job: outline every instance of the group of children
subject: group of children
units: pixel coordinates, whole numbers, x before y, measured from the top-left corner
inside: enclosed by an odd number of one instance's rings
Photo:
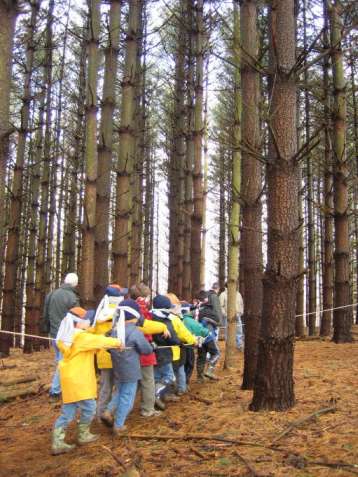
[[[90,432],[90,425],[95,416],[106,425],[112,427],[114,435],[119,435],[126,430],[125,422],[133,407],[138,386],[141,392],[140,411],[143,417],[157,416],[164,410],[168,401],[176,401],[186,392],[195,364],[195,348],[197,348],[197,374],[199,383],[206,379],[216,380],[214,369],[220,355],[216,331],[219,325],[219,319],[213,311],[206,292],[200,292],[196,306],[181,302],[174,294],[156,295],[150,304],[150,289],[143,284],[132,286],[129,290],[112,283],[107,288],[104,296],[96,311],[92,310],[87,311],[79,307],[71,308],[62,321],[55,341],[63,356],[59,364],[59,369],[63,404],[61,414],[55,422],[51,451],[55,455],[70,451],[76,446],[65,443],[65,432],[68,425],[80,410],[77,443],[84,444],[95,441],[98,436]],[[97,393],[96,366],[100,374],[98,403],[96,403]]]

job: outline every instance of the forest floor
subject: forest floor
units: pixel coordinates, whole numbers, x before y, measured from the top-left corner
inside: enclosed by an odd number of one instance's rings
[[[138,476],[143,477],[206,476],[226,476],[321,477],[358,475],[358,344],[336,345],[327,340],[296,341],[295,352],[295,380],[296,406],[288,412],[250,412],[248,408],[253,392],[241,390],[243,359],[242,353],[237,352],[237,367],[229,371],[219,370],[220,381],[198,385],[193,378],[189,395],[184,396],[179,403],[170,403],[161,417],[144,418],[139,415],[138,402],[128,421],[128,436],[113,439],[110,430],[95,422],[93,429],[101,435],[96,443],[78,448],[69,454],[55,457],[50,455],[51,428],[60,411],[60,403],[50,403],[47,391],[53,368],[53,356],[51,350],[28,355],[16,351],[0,365],[0,383],[30,376],[37,377],[35,382],[16,385],[16,390],[23,389],[38,393],[0,404],[0,476],[33,477],[63,477]],[[327,407],[334,409],[329,412],[304,420],[309,415]],[[0,384],[0,400],[5,392],[14,388]],[[69,432],[69,442],[74,441],[74,425]],[[209,439],[188,439],[191,435],[204,436]],[[138,436],[155,436],[157,439],[145,439]],[[127,466],[126,474],[117,459]],[[17,365],[11,369],[3,369],[4,366]],[[178,440],[168,438],[174,435]]]

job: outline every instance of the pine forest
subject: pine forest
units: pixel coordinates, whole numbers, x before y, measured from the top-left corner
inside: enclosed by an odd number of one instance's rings
[[[358,9],[355,0],[49,0],[0,0],[0,475],[37,476],[237,476],[348,476],[358,473],[357,367],[358,303]],[[42,327],[49,295],[78,274],[78,305],[85,310],[96,310],[113,287],[124,291],[123,320],[136,290],[148,289],[148,310],[165,309],[165,300],[192,311],[190,319],[201,323],[201,309],[213,293],[224,309],[216,333],[219,365],[198,338],[193,349],[198,356],[194,376],[179,403],[169,404],[161,417],[141,421],[135,407],[128,421],[128,435],[120,435],[116,444],[97,421],[101,441],[59,457],[49,456],[50,436],[57,411],[47,399],[54,363],[51,343],[56,337]],[[78,443],[93,442],[80,431]],[[238,290],[243,302],[243,312],[238,312]],[[237,344],[239,322],[244,345]],[[201,373],[200,360],[206,362],[205,380]]]

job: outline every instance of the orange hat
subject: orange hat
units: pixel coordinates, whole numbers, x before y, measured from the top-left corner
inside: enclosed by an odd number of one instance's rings
[[[167,293],[166,295],[170,300],[173,305],[180,305],[180,301],[178,297],[173,293]]]
[[[87,312],[84,308],[78,307],[74,307],[69,310],[70,314],[71,313],[79,318],[80,318],[84,319]]]

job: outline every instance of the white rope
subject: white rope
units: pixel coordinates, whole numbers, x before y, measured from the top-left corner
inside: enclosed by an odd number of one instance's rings
[[[51,341],[55,341],[55,338],[47,337],[36,335],[29,334],[18,332],[14,332],[10,331],[0,330],[0,333],[17,336],[26,337],[45,340]],[[179,345],[174,345],[158,346],[154,349],[171,348],[174,346],[192,346],[194,345],[185,344],[181,344]],[[130,350],[135,348],[133,347],[125,347],[121,349],[124,350]],[[63,343],[68,344],[68,341]],[[153,348],[153,352],[155,351]]]
[[[310,315],[319,313],[323,313],[329,311],[333,311],[339,309],[340,309],[357,306],[358,304],[358,303],[353,303],[353,304],[336,307],[328,309],[319,310],[312,312],[301,314],[295,315],[295,317],[307,316]]]

